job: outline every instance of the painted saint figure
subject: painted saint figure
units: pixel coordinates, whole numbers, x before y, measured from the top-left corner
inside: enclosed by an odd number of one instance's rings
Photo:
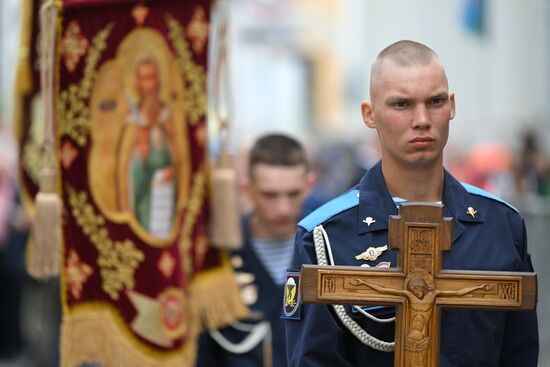
[[[424,277],[428,278],[433,285],[433,278],[427,273],[418,273],[408,277],[405,281],[405,285],[404,289],[389,288],[360,279],[355,280],[352,284],[355,285],[363,284],[381,293],[407,297],[408,302],[407,306],[409,311],[409,323],[405,333],[405,349],[412,352],[413,358],[407,367],[421,367],[425,365],[430,344],[430,321],[434,307],[435,301],[437,297],[443,297],[462,296],[473,292],[477,290],[489,290],[491,286],[487,284],[483,284],[454,291],[445,291],[435,289],[428,285]]]
[[[135,215],[139,223],[153,235],[160,238],[164,238],[168,236],[171,230],[176,200],[176,191],[174,165],[174,156],[169,138],[170,134],[171,113],[170,108],[160,99],[160,78],[158,66],[155,60],[151,58],[145,58],[136,65],[136,82],[138,94],[138,103],[130,103],[131,111],[125,122],[136,127],[136,132],[133,151],[128,166],[128,207]]]

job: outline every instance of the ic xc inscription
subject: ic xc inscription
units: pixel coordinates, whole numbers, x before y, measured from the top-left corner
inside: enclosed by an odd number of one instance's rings
[[[434,228],[409,228],[409,235],[411,247],[411,252],[418,253],[431,253],[434,242]]]

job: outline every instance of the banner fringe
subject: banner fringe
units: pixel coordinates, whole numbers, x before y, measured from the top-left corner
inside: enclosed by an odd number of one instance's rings
[[[219,328],[227,325],[237,319],[242,319],[249,316],[249,310],[243,303],[240,295],[240,291],[233,272],[229,266],[224,265],[222,268],[210,271],[204,274],[198,274],[194,279],[190,287],[190,296],[192,312],[197,320],[201,320],[201,330]]]
[[[193,367],[196,359],[196,343],[192,340],[186,343],[182,350],[176,353],[172,352],[162,355],[158,352],[153,355],[148,355],[143,348],[137,348],[128,336],[124,333],[112,312],[106,309],[90,311],[64,316],[61,333],[61,367],[73,367],[78,366],[85,362],[98,362],[104,367],[124,367],[128,366],[151,367]]]

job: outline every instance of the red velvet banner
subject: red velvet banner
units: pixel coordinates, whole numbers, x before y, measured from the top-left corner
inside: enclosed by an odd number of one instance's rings
[[[138,1],[65,0],[60,13],[61,19],[57,47],[56,124],[60,194],[64,209],[62,229],[63,248],[62,295],[64,313],[62,331],[62,365],[71,367],[85,361],[98,361],[104,365],[153,366],[184,366],[193,365],[196,335],[203,324],[215,327],[245,313],[229,267],[220,251],[209,249],[206,231],[209,163],[206,154],[206,68],[211,0],[180,1],[176,0]],[[36,180],[23,168],[23,183],[29,198],[37,192]],[[23,125],[22,146],[29,144],[33,124]]]

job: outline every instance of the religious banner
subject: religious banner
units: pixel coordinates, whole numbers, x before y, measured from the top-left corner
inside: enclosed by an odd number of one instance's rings
[[[56,146],[58,170],[58,192],[63,202],[61,272],[63,319],[61,338],[61,366],[72,367],[87,362],[97,362],[104,366],[193,366],[197,334],[203,327],[218,327],[246,314],[229,264],[221,251],[210,248],[206,230],[209,180],[209,163],[206,153],[206,69],[211,0],[180,1],[176,0],[141,1],[123,0],[66,0],[60,5],[55,68]],[[23,123],[22,152],[30,143],[31,122]],[[28,198],[37,192],[35,183],[27,185]],[[23,177],[33,183],[29,171],[23,166]]]

